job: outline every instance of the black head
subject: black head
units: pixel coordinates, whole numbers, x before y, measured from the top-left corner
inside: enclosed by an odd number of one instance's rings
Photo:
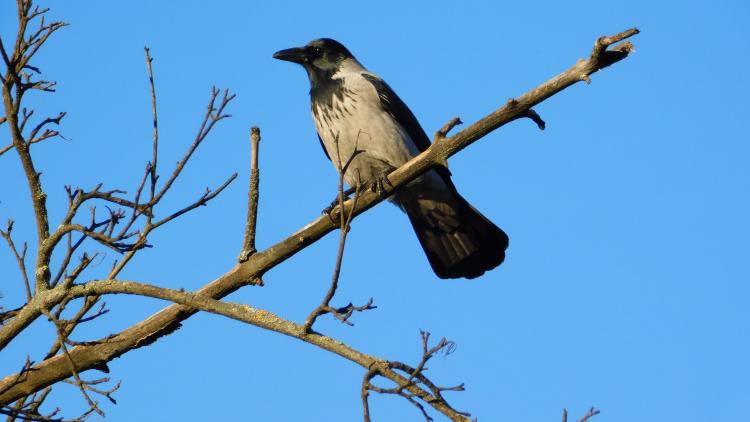
[[[291,48],[279,51],[272,56],[277,59],[301,64],[307,71],[310,78],[313,82],[334,74],[340,67],[342,62],[348,59],[353,59],[353,56],[345,46],[335,40],[328,38],[320,38],[312,41],[303,47]]]

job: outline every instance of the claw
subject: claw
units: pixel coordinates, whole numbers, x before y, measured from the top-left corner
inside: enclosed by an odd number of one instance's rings
[[[338,224],[340,216],[338,212],[334,217],[333,211],[339,204],[339,199],[338,194],[335,199],[326,207],[321,211],[328,216],[332,223]],[[350,195],[355,192],[355,188],[350,188],[343,191],[344,201],[348,200]]]
[[[383,199],[387,198],[391,192],[388,192],[385,187],[386,183],[392,190],[393,186],[387,176],[388,172],[384,172],[384,173],[381,177],[377,178],[371,183],[370,188],[372,192],[375,192]]]
[[[335,209],[335,204],[331,204],[331,205],[323,209],[322,213],[327,215],[332,224],[336,225],[339,224],[340,220],[340,213],[333,213],[334,207]]]

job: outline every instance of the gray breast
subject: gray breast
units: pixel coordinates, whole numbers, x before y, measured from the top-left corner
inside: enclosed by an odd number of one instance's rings
[[[384,110],[374,87],[358,72],[340,79],[336,90],[328,91],[328,96],[322,97],[320,92],[313,96],[312,111],[318,133],[325,149],[335,165],[338,157],[344,162],[357,150],[362,152],[355,158],[350,167],[352,173],[359,174],[363,181],[378,177],[409,160],[415,153],[412,142],[401,126]],[[354,179],[347,176],[347,182],[351,184]]]

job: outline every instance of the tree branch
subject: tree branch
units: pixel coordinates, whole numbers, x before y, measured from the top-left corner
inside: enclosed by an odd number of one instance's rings
[[[21,273],[26,294],[27,302],[31,301],[32,297],[27,269],[25,263],[27,248],[27,244],[24,242],[21,252],[17,249],[11,235],[14,221],[10,220],[7,223],[6,231],[0,230],[0,234],[6,241],[17,262],[17,264]]]
[[[96,280],[84,284],[72,286],[66,294],[66,298],[86,297],[93,295],[98,296],[106,294],[128,294],[158,298],[180,304],[194,311],[200,310],[224,316],[301,340],[338,355],[358,364],[366,369],[377,368],[378,374],[394,382],[413,395],[453,420],[468,421],[461,413],[454,410],[441,398],[420,387],[391,368],[390,362],[363,353],[329,337],[315,333],[308,333],[304,326],[283,319],[267,311],[238,303],[224,302],[196,293],[158,287],[153,285],[121,280]],[[10,388],[5,386],[7,378],[0,383],[0,405],[15,400],[12,396],[24,390],[29,382],[37,382],[53,374],[48,371],[39,372],[32,367],[28,371],[23,381],[10,382]],[[80,365],[81,349],[89,346],[77,346],[65,354],[55,356],[45,361],[49,364],[59,365],[61,370],[56,376],[64,376],[59,381],[69,377],[62,375],[71,372],[70,361],[74,362],[79,373],[83,371]],[[118,335],[97,342],[99,346],[105,346],[104,354],[96,357],[105,363],[116,356],[108,354],[115,351],[121,339]]]
[[[576,422],[586,422],[588,421],[595,416],[601,413],[600,412],[599,410],[593,407],[591,407],[587,413]],[[562,422],[568,422],[568,414],[567,409],[563,409],[563,411]]]
[[[248,210],[246,226],[242,249],[239,256],[238,262],[246,262],[250,255],[256,252],[255,238],[256,234],[257,213],[259,198],[259,168],[258,163],[259,147],[259,143],[261,139],[260,129],[256,126],[251,128],[251,160],[248,199]]]
[[[144,204],[139,203],[148,175],[155,181],[153,162],[149,164],[132,202],[115,195],[126,193],[120,190],[100,191],[102,184],[97,185],[91,192],[66,187],[69,199],[68,210],[60,225],[50,234],[46,203],[46,194],[42,189],[39,173],[35,169],[29,149],[31,142],[23,138],[23,127],[33,112],[24,109],[19,120],[20,100],[25,90],[18,85],[23,78],[29,79],[26,73],[7,79],[2,85],[3,104],[11,118],[6,118],[13,140],[13,147],[19,154],[30,186],[37,224],[38,238],[37,258],[34,267],[35,282],[34,295],[25,305],[16,310],[2,315],[3,323],[0,327],[0,351],[46,310],[59,305],[64,292],[91,261],[86,259],[58,285],[59,281],[66,270],[74,251],[89,237],[125,255],[111,270],[110,277],[115,278],[132,259],[137,251],[148,246],[147,237],[153,230],[194,209],[204,205],[221,193],[236,176],[232,176],[214,191],[208,189],[194,202],[158,221],[153,222],[153,210],[179,176],[192,155],[209,134],[216,123],[230,115],[223,112],[234,97],[227,91],[219,98],[220,91],[214,88],[198,133],[192,144],[167,181],[156,194],[152,185],[150,200]],[[113,230],[125,216],[124,210],[109,210],[110,218],[100,222],[94,221],[92,208],[92,221],[88,226],[72,223],[82,205],[92,199],[98,199],[132,209],[132,215],[116,234]],[[16,60],[28,46],[24,44],[23,34],[29,19],[27,13],[38,14],[30,8],[31,1],[20,1],[19,6],[19,33],[9,69],[16,69]],[[57,275],[51,283],[50,263],[53,253],[64,238],[68,240],[67,249]],[[65,115],[61,113],[58,117],[47,119],[35,127],[32,133],[36,135],[46,124],[57,123]],[[130,230],[142,215],[146,221],[142,230]],[[97,303],[96,299],[86,301],[82,309],[83,315]],[[83,234],[74,244],[70,235],[71,231],[78,231]],[[45,129],[45,134],[37,136],[32,141],[52,136]],[[136,241],[122,242],[135,236]],[[37,72],[36,68],[25,65]],[[70,332],[75,327],[69,325]]]
[[[393,388],[384,388],[375,386],[371,382],[372,378],[380,373],[369,369],[363,380],[361,393],[365,422],[369,422],[369,406],[367,399],[370,390],[383,394],[391,394],[401,396],[418,408],[427,421],[433,421],[420,401],[415,400],[413,395],[407,388],[420,384],[425,385],[432,394],[432,402],[424,402],[436,409],[435,403],[441,403],[450,408],[447,402],[442,395],[442,391],[464,391],[464,384],[452,387],[438,387],[422,373],[428,368],[424,367],[428,361],[438,353],[442,352],[447,356],[453,352],[456,344],[443,338],[433,347],[429,347],[429,341],[430,333],[420,330],[422,340],[423,356],[416,368],[400,362],[393,361],[388,363],[390,368],[401,371],[409,375],[406,383],[399,384]],[[460,415],[465,421],[471,414],[457,411],[451,408],[455,413]]]
[[[151,198],[154,199],[155,190],[158,177],[157,174],[158,146],[159,133],[158,130],[158,119],[156,97],[156,93],[152,67],[153,58],[150,55],[150,51],[148,47],[144,47],[148,75],[151,95],[151,103],[153,119],[153,131],[152,154],[152,158],[150,168],[150,190]]]
[[[330,303],[337,291],[345,246],[347,237],[350,230],[353,213],[349,212],[350,213],[338,216],[340,235],[339,243],[336,261],[333,272],[331,285],[324,298],[321,304],[310,313],[305,322],[304,326],[305,332],[311,332],[313,324],[319,316],[329,313],[333,315],[343,323],[352,325],[348,320],[355,311],[363,311],[376,308],[372,304],[372,298],[363,306],[355,306],[351,303],[345,307],[338,309],[331,306]],[[336,164],[339,176],[338,179],[338,199],[339,209],[343,209],[343,205],[345,201],[344,186],[344,176],[355,157],[361,152],[355,149],[351,155],[343,165],[342,163],[339,149],[338,138],[335,139],[336,153]],[[364,186],[359,179],[354,187],[355,191],[353,209],[356,209],[356,204]]]

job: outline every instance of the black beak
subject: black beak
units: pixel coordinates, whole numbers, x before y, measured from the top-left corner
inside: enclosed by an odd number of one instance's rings
[[[293,62],[301,64],[307,61],[307,56],[306,52],[304,48],[290,48],[288,49],[280,50],[273,54],[273,58],[286,61]]]

